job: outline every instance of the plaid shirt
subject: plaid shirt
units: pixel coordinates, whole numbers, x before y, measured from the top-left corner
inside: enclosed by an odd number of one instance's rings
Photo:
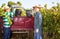
[[[7,18],[5,17],[3,17],[3,26],[6,27],[10,27],[10,25]],[[12,20],[13,14],[12,12],[5,12],[5,15],[9,16]]]

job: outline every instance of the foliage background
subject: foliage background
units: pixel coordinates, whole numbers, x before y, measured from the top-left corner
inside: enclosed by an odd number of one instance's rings
[[[43,24],[42,22],[43,27],[42,25],[43,31],[43,38],[46,39],[60,39],[60,4],[58,3],[57,2],[57,6],[53,6],[52,8],[48,9],[47,8],[47,4],[45,4],[43,8],[40,8],[40,12],[42,13],[43,19]]]
[[[40,8],[40,12],[41,12],[43,17],[42,30],[43,34],[42,32],[43,36],[43,39],[60,39],[60,4],[58,3],[57,2],[57,6],[53,6],[52,8],[48,9],[47,8],[47,4],[44,5],[44,7]],[[9,2],[8,3],[9,8],[10,7],[15,4],[19,4],[21,7],[21,3],[19,2],[15,3],[11,1]],[[3,11],[2,9],[4,5],[6,5],[4,2],[0,8],[0,13],[4,12]]]

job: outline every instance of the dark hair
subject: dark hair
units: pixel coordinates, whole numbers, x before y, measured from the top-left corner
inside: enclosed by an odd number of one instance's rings
[[[26,10],[26,13],[27,17],[32,17],[32,13],[31,15],[32,11],[33,10]]]
[[[19,16],[17,15],[21,16],[22,10],[18,9],[16,9],[15,12],[15,16]]]

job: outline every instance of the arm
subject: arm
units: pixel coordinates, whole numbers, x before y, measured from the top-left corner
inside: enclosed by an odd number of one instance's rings
[[[14,13],[12,11],[10,14],[11,19],[13,20]]]

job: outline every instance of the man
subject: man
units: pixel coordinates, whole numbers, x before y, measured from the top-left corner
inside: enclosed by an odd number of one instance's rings
[[[33,7],[34,15],[34,39],[42,39],[42,25],[41,27],[42,21],[42,16],[39,10],[40,8],[40,6],[38,5]]]
[[[4,8],[5,14],[4,12],[5,16],[6,17],[2,17],[3,19],[3,39],[10,39],[10,35],[11,33],[10,29],[11,23],[10,25],[9,20],[11,20],[13,16],[13,13],[11,12],[9,7],[8,6],[4,6]],[[8,19],[9,16],[10,19]]]

